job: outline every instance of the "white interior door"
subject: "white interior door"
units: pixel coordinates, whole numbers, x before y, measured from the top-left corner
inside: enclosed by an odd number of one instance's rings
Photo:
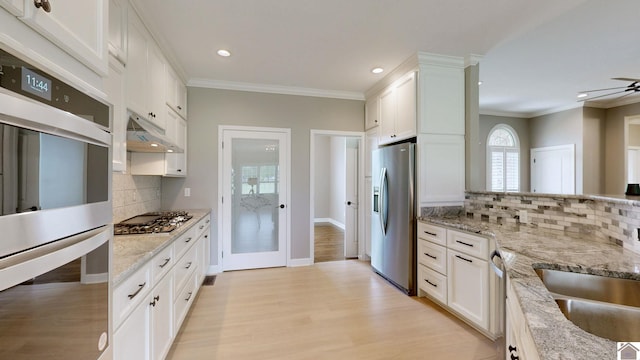
[[[629,145],[628,150],[627,163],[628,161],[627,182],[630,183],[640,183],[640,147],[630,146]]]
[[[287,266],[288,192],[288,158],[290,134],[286,131],[263,131],[223,129],[222,164],[222,197],[223,270],[235,270],[283,266]]]
[[[345,166],[346,164],[345,191],[345,233],[344,244],[345,252],[344,254],[346,258],[354,258],[358,256],[358,209],[359,205],[358,182],[358,139],[347,139]]]
[[[575,194],[575,146],[572,144],[569,145],[557,146],[531,149],[531,187],[533,192],[552,194]]]

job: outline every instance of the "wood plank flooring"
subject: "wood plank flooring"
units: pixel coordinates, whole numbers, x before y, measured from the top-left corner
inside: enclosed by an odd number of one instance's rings
[[[314,226],[314,263],[340,260],[345,260],[344,251],[344,230],[330,223],[319,223]]]
[[[491,341],[445,311],[423,298],[407,297],[372,271],[369,263],[356,260],[319,263],[308,267],[280,268],[227,272],[218,275],[215,286],[203,286],[167,358],[173,360],[224,359],[390,359],[458,359],[497,360],[496,345]]]

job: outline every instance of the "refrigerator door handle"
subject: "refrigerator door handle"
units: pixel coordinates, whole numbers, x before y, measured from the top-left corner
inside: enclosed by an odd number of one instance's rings
[[[384,209],[383,206],[386,202],[387,188],[387,169],[382,167],[380,178],[380,194],[378,198],[378,205],[380,221],[382,233],[383,236],[386,236],[387,220],[387,210],[389,209]]]

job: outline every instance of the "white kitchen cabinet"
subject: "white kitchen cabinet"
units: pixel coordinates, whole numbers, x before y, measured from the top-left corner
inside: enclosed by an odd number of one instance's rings
[[[454,250],[447,249],[448,263],[448,305],[455,311],[460,313],[468,320],[473,322],[483,329],[488,329],[489,325],[489,267],[488,262]]]
[[[419,283],[418,285],[419,289],[430,295],[431,298],[437,301],[441,304],[446,305],[447,303],[447,277],[422,264],[418,264],[418,279]]]
[[[0,0],[0,6],[8,11],[13,15],[18,16],[23,16],[24,12],[25,0]]]
[[[50,12],[46,12],[41,8],[36,7],[34,1],[24,0],[24,16],[20,19],[47,39],[69,53],[96,73],[107,76],[108,70],[108,52],[107,48],[108,38],[108,15],[109,7],[108,0],[85,0],[81,1],[69,0],[63,0],[49,1],[51,8]]]
[[[152,291],[148,304],[142,304],[150,307],[150,323],[151,359],[156,360],[160,360],[164,359],[171,347],[174,335],[173,320],[173,303],[172,299],[173,291],[173,274],[170,273],[164,277]]]
[[[379,101],[378,97],[374,97],[371,99],[366,101],[365,106],[365,130],[369,130],[379,125]]]
[[[178,117],[174,111],[165,105],[166,112],[169,126],[167,128],[168,136],[174,138],[177,145],[185,150],[181,153],[145,153],[131,152],[131,175],[156,175],[168,177],[183,177],[187,176],[187,122],[183,119]]]
[[[166,104],[184,119],[187,119],[187,91],[186,87],[175,71],[171,66],[166,66],[166,78],[167,82],[166,89]]]
[[[506,305],[506,326],[505,333],[506,359],[512,359],[516,358],[530,360],[539,360],[540,358],[536,347],[523,313],[512,287],[512,284],[507,274],[506,283],[507,290],[506,291],[507,296]]]
[[[379,134],[380,144],[392,143],[412,137],[416,135],[416,72],[410,72],[381,93],[379,100],[380,133]]]
[[[128,5],[127,0],[109,0],[109,38],[108,47],[109,53],[121,62],[121,63],[126,64],[127,60],[127,41],[128,37],[127,33],[128,15]]]
[[[420,207],[431,206],[455,206],[463,203],[465,194],[465,145],[464,136],[454,135],[428,135],[420,134],[418,138],[416,163],[418,170],[417,186],[419,203]]]
[[[150,334],[149,330],[150,312],[149,306],[145,306],[145,304],[140,304],[125,320],[115,332],[113,342],[114,356],[114,360],[150,360]]]
[[[198,261],[199,275],[196,280],[197,283],[202,283],[207,273],[209,267],[210,257],[211,228],[211,220],[210,215],[200,221],[197,225],[197,232],[196,232],[198,239],[198,253],[199,257]]]
[[[124,66],[112,57],[109,64],[109,72],[108,76],[104,78],[104,88],[109,101],[112,105],[112,149],[113,153],[112,162],[112,171],[125,172],[127,156],[126,151],[126,129],[128,120],[125,102],[125,91]]]
[[[429,134],[454,135],[465,135],[465,90],[464,67],[462,59],[446,57],[431,56],[435,57],[425,64],[421,64],[419,70],[420,106],[419,132]]]
[[[142,22],[134,11],[128,11],[128,32],[126,77],[127,107],[136,114],[148,120],[155,125],[162,131],[165,129],[166,124],[165,85],[165,62],[164,58]]]

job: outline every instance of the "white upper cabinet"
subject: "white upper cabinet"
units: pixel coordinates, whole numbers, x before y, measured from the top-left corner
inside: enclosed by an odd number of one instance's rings
[[[12,14],[16,16],[21,16],[24,14],[24,10],[25,0],[0,0],[0,6],[8,11]]]
[[[379,104],[378,97],[374,97],[366,102],[365,107],[365,131],[375,127],[379,126]]]
[[[24,0],[24,16],[22,20],[50,41],[73,56],[89,68],[98,74],[106,76],[108,72],[108,54],[107,45],[108,23],[108,0],[85,0],[81,1],[73,0],[43,0],[36,2],[29,0]],[[18,11],[20,9],[14,6],[18,1],[4,0],[3,7],[7,8],[7,4],[14,4],[8,8]],[[50,13],[44,10],[47,6],[36,7],[36,3],[50,5]]]
[[[124,64],[126,64],[127,58],[127,12],[128,14],[127,0],[109,0],[109,41],[108,45],[109,53]]]
[[[420,82],[421,102],[420,106],[421,112],[419,123],[419,132],[428,134],[465,135],[465,91],[464,64],[462,59],[451,58],[447,57],[443,59],[438,58],[432,59],[434,63],[420,65]]]
[[[128,119],[126,110],[125,99],[125,90],[124,67],[115,58],[110,60],[108,77],[104,78],[104,88],[109,101],[112,105],[112,120],[113,125],[112,132],[113,136],[112,145],[113,152],[112,167],[113,171],[126,172],[126,128]]]
[[[382,92],[378,99],[379,103],[380,137],[380,143],[385,144],[395,142],[412,137],[416,135],[416,76],[415,72],[411,72],[390,86]]]
[[[128,11],[128,31],[126,78],[127,108],[158,126],[162,131],[166,125],[165,112],[165,65],[164,58],[138,16],[132,11]]]
[[[186,87],[178,76],[173,68],[167,65],[166,70],[166,77],[167,83],[166,90],[166,104],[185,120],[187,117],[187,91]]]

